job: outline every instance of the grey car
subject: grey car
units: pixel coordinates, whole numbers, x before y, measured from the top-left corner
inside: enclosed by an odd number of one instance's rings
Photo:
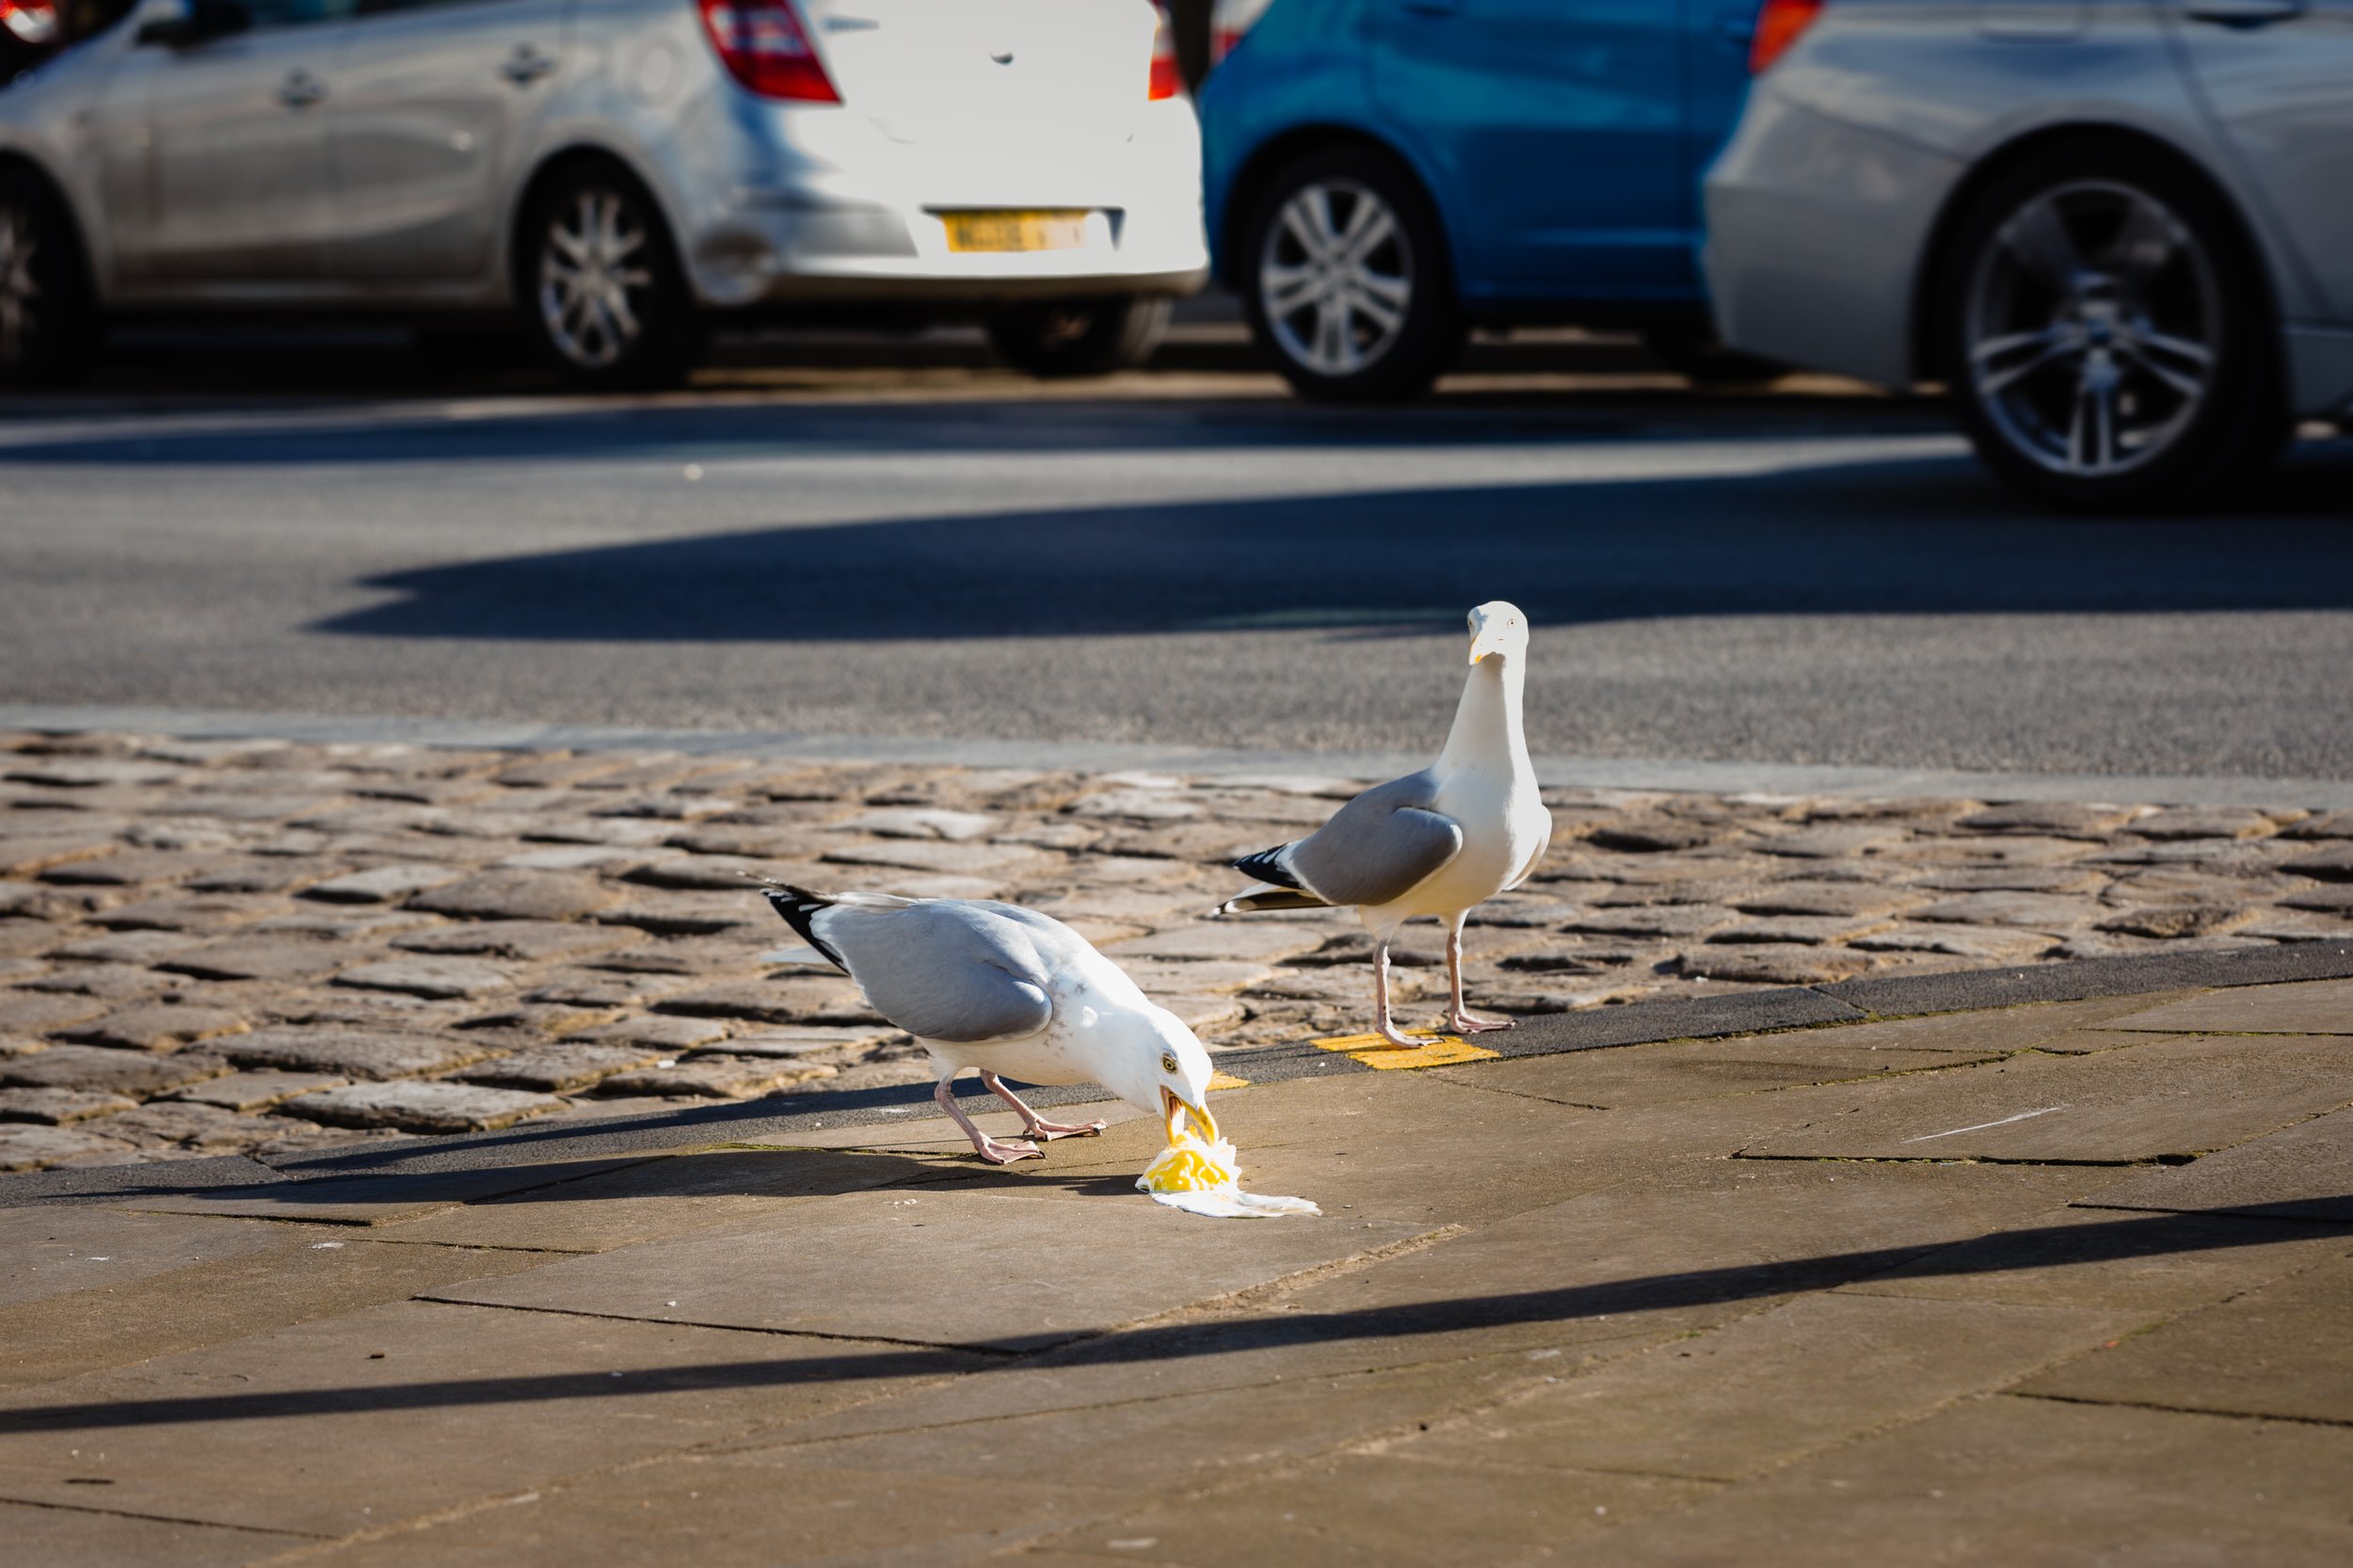
[[[1145,0],[142,0],[124,22],[0,89],[0,378],[62,377],[88,361],[104,319],[122,312],[325,312],[412,321],[438,334],[503,324],[528,334],[550,364],[584,386],[647,385],[680,375],[712,322],[819,312],[832,318],[953,314],[983,319],[1004,355],[1037,374],[1089,374],[1137,361],[1154,344],[1174,297],[1204,280],[1197,126],[1159,11]]]
[[[1981,458],[2004,480],[2042,502],[2090,509],[2187,504],[2217,498],[2274,457],[2299,418],[2343,420],[2353,403],[2353,0],[1772,0],[1787,39],[1706,182],[1706,271],[1722,336],[1737,348],[1890,384],[1942,380]]]

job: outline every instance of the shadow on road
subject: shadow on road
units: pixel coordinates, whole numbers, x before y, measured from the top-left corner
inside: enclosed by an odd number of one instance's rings
[[[1505,593],[1546,624],[1698,616],[2338,609],[2353,605],[2353,532],[2345,525],[2353,451],[2324,451],[2275,475],[2255,508],[2231,517],[2082,520],[2009,509],[1968,459],[1942,455],[1759,473],[1178,503],[774,528],[437,566],[370,580],[398,599],[325,621],[316,629],[354,636],[503,640],[769,642],[1054,636],[1312,627],[1420,631],[1456,626],[1462,604]]]

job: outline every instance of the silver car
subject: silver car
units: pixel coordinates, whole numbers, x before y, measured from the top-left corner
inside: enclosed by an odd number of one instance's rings
[[[1172,298],[1204,280],[1197,125],[1157,8],[1144,0],[142,0],[121,24],[0,89],[0,379],[58,378],[81,369],[115,313],[298,311],[384,314],[442,332],[497,321],[518,327],[575,383],[619,387],[672,380],[691,365],[709,324],[784,313],[946,312],[984,319],[1000,352],[1036,374],[1092,374],[1141,360],[1158,338]]]
[[[2353,402],[2353,0],[1770,0],[1757,35],[1785,51],[1757,81],[1738,130],[1706,179],[1706,272],[1723,338],[1737,348],[1884,383],[1941,380],[1984,462],[2017,488],[2045,502],[2098,510],[2213,499],[2274,457],[2298,418],[2343,419]]]

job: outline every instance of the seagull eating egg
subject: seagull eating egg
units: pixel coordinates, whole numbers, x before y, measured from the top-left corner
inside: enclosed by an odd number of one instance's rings
[[[1171,1145],[1138,1184],[1164,1205],[1219,1216],[1319,1212],[1311,1202],[1241,1194],[1232,1144],[1223,1140],[1205,1102],[1213,1071],[1208,1052],[1183,1020],[1149,1000],[1128,976],[1065,924],[1030,909],[993,901],[905,898],[872,892],[821,893],[785,885],[765,893],[776,912],[824,959],[855,979],[876,1012],[921,1044],[939,1071],[934,1097],[968,1136],[980,1159],[996,1165],[1042,1155],[1037,1143],[1102,1132],[1103,1122],[1073,1125],[1047,1121],[1005,1085],[1004,1075],[1048,1086],[1092,1080],[1162,1120]],[[1021,1117],[1029,1141],[1000,1141],[983,1132],[956,1103],[951,1082],[968,1066]]]

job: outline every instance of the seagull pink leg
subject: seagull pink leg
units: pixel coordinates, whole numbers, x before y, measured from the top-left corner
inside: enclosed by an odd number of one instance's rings
[[[1428,1044],[1402,1033],[1392,1021],[1389,999],[1388,971],[1389,938],[1385,936],[1377,938],[1373,964],[1375,1032],[1393,1045],[1412,1049]]]
[[[1042,1158],[1042,1151],[1032,1144],[1000,1142],[984,1133],[956,1103],[950,1078],[942,1078],[936,1085],[935,1099],[968,1135],[980,1158],[992,1164],[1005,1164],[1023,1158]]]
[[[1046,1121],[1031,1107],[1012,1092],[998,1076],[984,1071],[980,1076],[984,1085],[992,1092],[1006,1101],[1022,1117],[1026,1131],[1032,1138],[1048,1141],[1063,1137],[1101,1134],[1107,1124],[1100,1120],[1086,1124],[1062,1124]]]
[[[1447,940],[1446,951],[1449,980],[1450,998],[1449,1025],[1455,1032],[1464,1034],[1514,1028],[1517,1020],[1506,1017],[1490,1017],[1469,1012],[1465,1003],[1461,964],[1462,960],[1461,938],[1464,918],[1459,916],[1447,921]]]

